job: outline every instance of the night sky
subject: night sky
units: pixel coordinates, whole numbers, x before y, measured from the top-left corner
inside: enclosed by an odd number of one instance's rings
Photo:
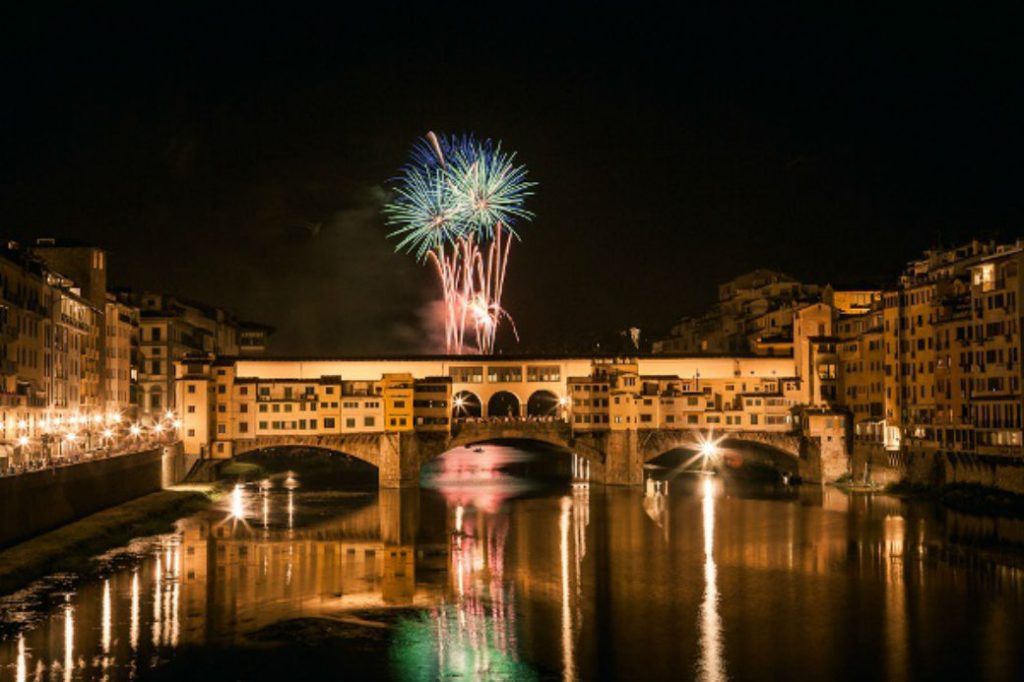
[[[0,117],[5,162],[0,173],[0,233],[11,239],[52,236],[85,239],[110,249],[114,284],[178,292],[279,327],[271,348],[278,353],[372,353],[432,350],[431,300],[438,295],[430,272],[391,250],[380,215],[381,198],[413,139],[427,131],[475,131],[516,149],[539,186],[530,206],[538,215],[511,256],[504,304],[516,318],[523,344],[501,340],[504,352],[567,349],[633,324],[656,336],[681,315],[700,310],[714,298],[716,283],[754,267],[776,268],[808,281],[858,287],[892,282],[904,262],[928,247],[977,237],[1011,240],[1023,234],[1024,84],[1020,14],[939,15],[936,8],[899,16],[817,3],[808,11],[772,6],[770,14],[659,10],[622,3],[555,10],[510,3],[479,3],[450,13],[434,2],[350,10],[339,5],[337,14],[254,13],[256,5],[221,13],[168,13],[149,6],[103,16],[84,10],[3,16],[0,32],[4,94]]]

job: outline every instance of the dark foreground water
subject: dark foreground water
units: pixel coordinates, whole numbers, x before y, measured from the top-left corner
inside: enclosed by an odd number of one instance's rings
[[[963,516],[882,496],[854,495],[812,487],[793,489],[690,475],[639,490],[551,486],[516,476],[516,463],[533,455],[493,445],[480,454],[467,450],[427,475],[432,489],[357,493],[309,489],[299,474],[290,489],[279,476],[270,491],[242,487],[220,508],[185,519],[179,533],[139,545],[134,554],[113,563],[105,576],[79,585],[44,608],[9,598],[2,612],[9,631],[0,642],[0,680],[133,679],[479,679],[780,680],[1021,679],[1024,667],[1024,572],[991,561],[993,550],[1022,551],[1023,523]]]

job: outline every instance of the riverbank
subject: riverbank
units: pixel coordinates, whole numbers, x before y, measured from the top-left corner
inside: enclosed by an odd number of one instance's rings
[[[1024,496],[999,489],[976,484],[958,483],[938,487],[901,481],[884,487],[885,493],[901,497],[930,499],[936,501],[949,508],[963,513],[1013,518],[1024,518]]]
[[[217,488],[213,486],[178,486],[173,488],[150,494],[89,516],[47,533],[0,551],[0,595],[19,590],[38,578],[57,572],[88,574],[94,556],[126,544],[133,538],[170,532],[175,521],[207,507],[217,498]]]

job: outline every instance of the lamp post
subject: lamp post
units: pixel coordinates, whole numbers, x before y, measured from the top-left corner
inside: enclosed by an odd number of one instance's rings
[[[29,437],[25,435],[20,435],[17,440],[18,446],[18,458],[23,466],[27,458],[26,457],[26,449],[29,444]]]

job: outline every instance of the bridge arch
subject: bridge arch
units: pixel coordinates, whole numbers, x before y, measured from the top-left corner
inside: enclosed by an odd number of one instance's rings
[[[379,469],[381,464],[381,445],[377,434],[351,434],[347,435],[304,436],[300,435],[272,436],[243,440],[235,440],[232,455],[236,457],[245,454],[268,450],[293,447],[319,449],[351,457],[371,465]]]
[[[695,453],[699,451],[703,440],[710,436],[715,438],[725,465],[739,467],[750,463],[767,464],[779,471],[798,471],[801,446],[800,436],[786,433],[739,432],[714,435],[698,430],[654,430],[641,437],[641,457],[645,464],[673,450],[688,450]]]
[[[479,396],[471,391],[465,390],[461,390],[454,394],[452,398],[452,419],[473,418],[477,418],[482,417],[483,406]]]
[[[522,414],[520,398],[510,391],[498,391],[492,395],[488,401],[487,408],[487,417],[518,417]]]
[[[549,390],[544,389],[540,389],[531,394],[527,402],[526,411],[527,416],[538,417],[553,417],[558,415],[559,399],[555,393]]]

